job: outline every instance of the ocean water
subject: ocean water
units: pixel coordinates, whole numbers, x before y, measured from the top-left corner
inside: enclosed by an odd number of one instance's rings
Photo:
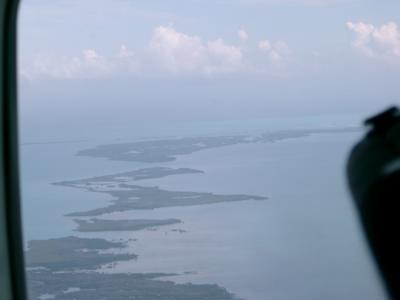
[[[165,278],[177,282],[216,283],[245,299],[254,300],[321,300],[384,299],[384,295],[363,239],[346,185],[344,170],[346,158],[351,147],[361,136],[361,132],[345,133],[315,134],[308,137],[270,143],[245,144],[206,150],[178,157],[176,161],[156,165],[202,169],[204,174],[183,175],[140,181],[141,185],[159,186],[171,190],[203,191],[227,194],[241,193],[268,196],[267,201],[248,201],[201,206],[168,208],[144,211],[134,211],[110,214],[106,218],[178,218],[182,220],[182,224],[161,227],[154,231],[144,230],[135,232],[79,233],[74,232],[75,225],[62,214],[102,206],[107,202],[108,196],[64,187],[52,186],[51,182],[116,173],[149,166],[149,164],[119,162],[75,156],[76,151],[98,144],[99,140],[71,143],[26,145],[21,147],[25,240],[41,239],[75,234],[84,237],[100,237],[115,240],[136,239],[129,242],[129,250],[139,255],[138,260],[116,264],[112,269],[103,269],[107,272],[157,272],[176,273],[181,275]],[[196,131],[199,134],[229,132],[226,124],[206,126],[209,132]],[[247,131],[255,132],[269,127],[261,122],[241,126]],[[318,120],[292,124],[292,128],[303,128],[307,122],[310,127],[323,127]],[[330,122],[331,127],[353,125],[340,120]]]

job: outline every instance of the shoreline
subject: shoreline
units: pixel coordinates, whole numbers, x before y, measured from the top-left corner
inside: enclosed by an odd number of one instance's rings
[[[131,189],[131,188],[137,189],[138,186],[137,185],[133,185],[129,183],[120,182],[118,184],[122,184],[122,186],[120,186],[120,188]],[[103,190],[102,191],[90,190],[89,192],[101,192],[101,193],[109,193],[109,195],[117,195],[114,193],[115,191],[106,190],[103,185]],[[231,202],[234,202],[234,201],[213,202],[213,203],[210,203],[210,205],[212,207],[212,204],[221,203],[221,204],[224,204],[223,206],[233,204]],[[174,275],[171,274],[167,276],[173,276],[169,278],[173,278],[173,277],[182,277],[182,276],[185,276],[185,274],[183,273],[178,274],[178,273],[174,273]],[[166,208],[170,207],[170,208],[182,208],[183,210],[184,206],[181,205],[171,205],[171,206],[166,206]],[[189,195],[189,200],[191,196],[199,196],[194,194],[186,194],[186,195]],[[198,204],[189,205],[188,207],[197,207]],[[149,208],[150,210],[159,210],[157,207]],[[155,179],[159,179],[165,177],[166,176],[154,177]],[[192,271],[190,269],[188,271],[185,272],[196,272],[197,270]],[[99,231],[96,233],[101,234],[105,232]],[[162,227],[160,229],[157,229],[161,231],[160,233],[163,233]],[[143,230],[138,230],[144,234],[146,234],[146,232],[143,232]],[[186,173],[186,174],[192,174],[195,175],[196,173]],[[237,200],[246,202],[246,200]],[[145,179],[153,179],[150,177],[150,178],[145,178]],[[172,175],[179,175],[179,174],[172,174]],[[136,207],[134,210],[138,211]],[[204,172],[200,171],[199,174]],[[112,175],[106,175],[106,176],[112,176]],[[109,184],[109,182],[105,183],[105,184]],[[177,231],[176,234],[180,233]],[[126,212],[128,212],[128,210],[125,210]],[[191,274],[186,274],[186,275],[191,275]],[[196,276],[196,274],[192,274],[193,275]],[[118,210],[115,213],[119,213],[117,212]],[[182,174],[182,175],[185,175],[185,174]],[[88,182],[85,182],[85,183],[88,183]],[[140,260],[140,257],[139,257],[139,260]],[[167,176],[169,176],[168,174]],[[80,182],[81,184],[82,182]],[[92,186],[91,188],[93,188]],[[265,200],[264,198],[263,200]],[[123,210],[122,212],[124,212]],[[152,221],[154,221],[153,219]],[[144,229],[146,231],[146,229]],[[144,273],[142,273],[143,275]],[[198,273],[197,275],[199,275]],[[113,174],[116,175],[116,174]],[[102,177],[102,176],[99,176]],[[88,179],[85,179],[88,180]],[[72,187],[72,186],[69,186]],[[209,193],[208,194],[209,195]]]

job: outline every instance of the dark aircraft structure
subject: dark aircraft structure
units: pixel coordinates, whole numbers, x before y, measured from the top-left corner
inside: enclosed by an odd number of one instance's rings
[[[393,299],[400,299],[400,244],[397,240],[397,231],[400,224],[400,220],[397,215],[400,208],[399,196],[400,172],[400,110],[393,107],[367,120],[366,125],[371,127],[365,138],[354,147],[348,162],[348,180],[351,191],[358,209],[360,218],[366,234],[368,242],[375,257],[389,293]]]

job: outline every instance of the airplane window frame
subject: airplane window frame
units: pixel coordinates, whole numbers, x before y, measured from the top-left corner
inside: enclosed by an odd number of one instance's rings
[[[0,53],[1,57],[0,62],[0,91],[1,95],[0,100],[0,129],[1,133],[0,144],[0,253],[0,299],[5,300],[23,300],[27,299],[24,264],[20,199],[19,178],[17,111],[17,47],[16,43],[17,37],[17,16],[19,4],[19,0],[0,0]]]

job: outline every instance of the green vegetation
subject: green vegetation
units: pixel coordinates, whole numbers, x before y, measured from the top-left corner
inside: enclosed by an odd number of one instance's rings
[[[115,242],[111,242],[101,239],[85,239],[71,236],[63,238],[44,240],[36,240],[30,241],[26,252],[27,268],[45,268],[54,271],[72,271],[78,269],[84,269],[91,270],[99,268],[102,265],[111,262],[136,259],[138,255],[132,254],[108,254],[100,253],[100,250],[105,250],[117,248],[122,248],[126,247],[124,243]]]
[[[138,219],[134,220],[112,220],[98,219],[94,218],[94,219],[87,220],[73,219],[79,226],[77,231],[82,232],[94,232],[117,231],[134,231],[149,228],[161,226],[170,225],[181,223],[181,221],[177,219],[155,220]]]

